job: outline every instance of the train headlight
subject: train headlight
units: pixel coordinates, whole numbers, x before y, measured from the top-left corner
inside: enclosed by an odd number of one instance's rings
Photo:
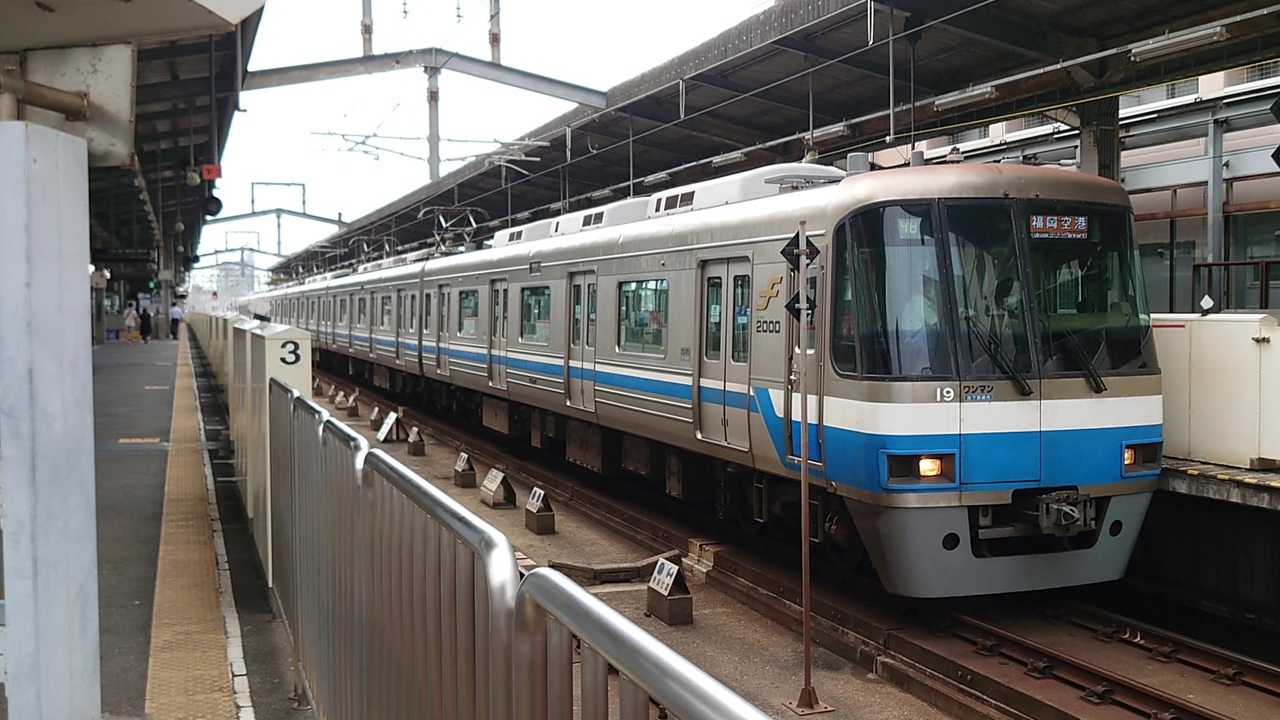
[[[1123,451],[1123,464],[1126,466],[1130,466],[1136,464],[1136,452],[1134,448],[1130,447],[1126,447]]]
[[[918,469],[919,477],[926,478],[938,477],[942,475],[943,469],[943,463],[940,458],[930,457],[920,457],[918,461]],[[1132,452],[1127,450],[1126,452]]]

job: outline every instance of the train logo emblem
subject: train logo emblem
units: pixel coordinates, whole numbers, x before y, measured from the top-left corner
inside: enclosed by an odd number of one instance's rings
[[[766,288],[759,293],[760,300],[756,308],[757,311],[766,311],[772,299],[777,297],[781,294],[778,288],[783,279],[782,276],[774,276],[770,281]]]

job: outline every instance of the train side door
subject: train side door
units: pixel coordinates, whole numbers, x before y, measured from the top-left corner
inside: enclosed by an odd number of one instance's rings
[[[499,389],[506,389],[507,346],[508,294],[508,280],[492,280],[490,284],[491,305],[489,334],[489,360],[488,365],[490,386]]]
[[[820,331],[824,317],[820,264],[812,264],[808,269],[807,282],[803,283],[812,309],[806,322],[800,322],[787,315],[788,364],[789,372],[786,384],[786,400],[784,408],[788,455],[797,459],[801,456],[801,399],[798,371],[801,363],[805,363],[806,381],[806,393],[808,401],[808,451],[810,462],[823,463],[822,433],[823,421],[822,362],[823,353],[817,347],[822,339]],[[796,272],[789,272],[787,300],[798,296],[801,286]],[[806,332],[807,353],[802,357],[800,350],[800,333]]]
[[[712,260],[702,265],[701,279],[699,380],[698,385],[699,432],[702,438],[745,449],[749,447],[749,423],[750,389],[749,367],[751,308],[751,264],[747,259]]]
[[[597,323],[596,310],[597,285],[595,272],[574,273],[570,276],[569,319],[567,374],[568,403],[572,406],[593,412],[595,408],[594,395],[594,367]]]
[[[440,284],[438,293],[439,313],[436,338],[438,350],[437,361],[437,373],[446,377],[450,375],[449,359],[449,333],[451,310],[451,287],[447,284]]]

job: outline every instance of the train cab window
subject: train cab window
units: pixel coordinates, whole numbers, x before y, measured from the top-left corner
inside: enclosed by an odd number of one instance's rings
[[[751,279],[749,274],[740,274],[733,276],[733,301],[731,361],[735,363],[747,363],[749,356],[751,293]]]
[[[1000,377],[1006,375],[1010,366],[1019,373],[1030,373],[1031,355],[1028,337],[1028,318],[1023,297],[1024,282],[1018,254],[1017,235],[1012,207],[1004,203],[949,203],[946,209],[947,229],[951,246],[954,293],[960,323],[957,334],[960,365],[966,377]]]
[[[832,308],[832,361],[840,373],[888,377],[952,376],[953,372],[945,315],[946,306],[938,243],[930,204],[885,206],[861,212],[836,231],[833,264],[835,279]]]
[[[1149,353],[1151,338],[1150,322],[1129,212],[1122,208],[1084,207],[1075,204],[1029,203],[1019,221],[1028,232],[1029,264],[1032,274],[1041,358],[1046,376],[1149,370],[1156,365]]]
[[[666,354],[668,310],[668,282],[664,279],[619,282],[619,340],[618,347],[620,351],[662,356]]]
[[[704,354],[706,360],[716,362],[720,360],[722,352],[723,284],[723,277],[716,276],[707,278],[704,297],[706,302],[704,324]]]
[[[520,342],[548,345],[550,337],[551,311],[551,288],[546,286],[531,288],[522,288],[521,293],[521,323]]]
[[[591,348],[595,347],[596,330],[597,292],[595,283],[588,283],[587,288],[587,320],[586,347]]]
[[[474,290],[461,290],[458,294],[459,298],[458,307],[458,336],[474,338],[478,336],[480,309],[480,299],[479,292]]]

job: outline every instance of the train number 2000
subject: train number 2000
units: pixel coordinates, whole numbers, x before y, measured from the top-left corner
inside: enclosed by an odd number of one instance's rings
[[[757,319],[755,325],[755,331],[758,333],[765,333],[776,334],[781,333],[782,325],[780,320],[775,320]]]

